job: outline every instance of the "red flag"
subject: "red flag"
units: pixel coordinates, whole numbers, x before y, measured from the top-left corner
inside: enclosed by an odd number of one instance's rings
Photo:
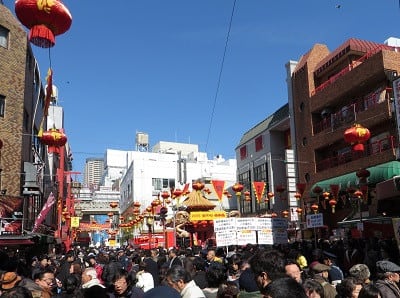
[[[258,203],[259,203],[263,200],[262,199],[264,192],[266,183],[264,182],[253,182],[253,187],[256,197]]]
[[[215,191],[220,202],[221,200],[222,202],[222,198],[225,185],[225,181],[217,180],[213,180],[211,181]]]
[[[47,200],[40,213],[35,221],[34,226],[32,232],[36,232],[39,226],[44,220],[46,216],[55,202],[55,198],[52,192],[51,192]]]

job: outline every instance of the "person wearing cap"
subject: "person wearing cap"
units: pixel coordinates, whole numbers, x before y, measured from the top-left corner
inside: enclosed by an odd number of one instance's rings
[[[339,283],[344,279],[344,275],[342,270],[335,264],[337,257],[336,255],[327,251],[323,251],[322,256],[322,263],[328,266],[331,268],[328,272],[328,280],[329,280],[331,284],[335,285]]]
[[[370,279],[370,272],[369,267],[365,264],[356,264],[349,269],[349,275],[353,277],[360,281],[363,285],[368,284],[371,282]]]
[[[2,275],[0,283],[1,285],[1,292],[4,292],[12,289],[18,285],[18,284],[22,279],[22,277],[16,274],[18,273],[15,272],[6,272]]]
[[[329,283],[328,278],[329,274],[329,270],[331,270],[331,267],[321,263],[317,261],[315,261],[310,264],[309,272],[312,278],[321,284],[324,290],[324,298],[335,298],[337,294],[337,292],[334,286]]]
[[[376,266],[377,274],[376,272],[377,279],[375,285],[379,290],[380,294],[382,298],[389,298],[400,297],[400,289],[398,285],[400,278],[399,274],[400,270],[400,266],[392,262],[385,260],[380,261],[376,262]]]

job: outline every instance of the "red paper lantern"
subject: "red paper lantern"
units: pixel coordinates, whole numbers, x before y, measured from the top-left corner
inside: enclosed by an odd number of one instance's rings
[[[272,192],[268,192],[267,194],[267,198],[270,199],[274,197],[274,193]]]
[[[166,199],[170,197],[168,196],[170,196],[168,192],[165,191],[161,193],[161,197],[165,200]]]
[[[40,139],[42,143],[49,146],[60,147],[65,145],[67,141],[67,137],[66,136],[63,132],[58,129],[54,128],[51,129],[43,132],[41,136],[40,135]]]
[[[334,199],[330,199],[332,200],[329,200],[329,204],[331,205],[332,209],[332,213],[335,213],[335,207],[337,203],[338,202]]]
[[[323,192],[323,194],[322,194],[325,200],[329,199],[330,193],[328,192]]]
[[[235,192],[237,196],[240,196],[242,191],[244,187],[243,185],[237,182],[238,183],[235,183],[232,187],[232,188]]]
[[[356,176],[359,178],[368,178],[370,175],[370,171],[366,169],[362,169],[356,172]]]
[[[287,218],[289,214],[289,211],[286,210],[282,211],[282,213],[283,217]]]
[[[318,204],[314,203],[315,204],[311,205],[311,210],[315,211],[313,212],[316,213],[317,213],[319,208]]]
[[[197,191],[199,191],[203,189],[204,187],[204,183],[198,182],[192,184],[192,188]]]
[[[174,197],[178,197],[182,195],[183,191],[180,189],[175,189],[173,193]]]
[[[346,142],[351,144],[352,146],[353,151],[360,151],[360,152],[364,151],[364,147],[363,143],[367,141],[370,137],[370,131],[359,124],[356,124],[350,128],[347,129],[344,133],[344,139]]]
[[[302,212],[303,211],[302,208],[298,207],[296,210],[296,212],[300,215]]]
[[[302,194],[298,192],[297,191],[294,195],[294,196],[297,200],[301,200],[300,199],[302,196]]]
[[[272,218],[276,218],[278,216],[276,212],[272,212],[271,215]]]
[[[322,193],[323,189],[317,185],[317,187],[316,185],[313,189],[313,193],[317,194],[318,195]]]
[[[135,205],[133,206],[139,208],[141,205],[141,203],[136,201],[136,203],[135,201],[133,205]]]
[[[298,193],[300,193],[300,196],[302,196],[305,190],[306,186],[306,184],[304,183],[297,183],[296,186]]]
[[[55,36],[62,34],[69,30],[72,23],[72,17],[69,11],[60,0],[15,0],[15,12],[17,17],[23,25],[30,29],[29,36],[29,41],[38,47],[47,48],[53,47],[55,44]]]
[[[111,202],[110,205],[111,208],[116,208],[118,205],[118,203],[116,202]]]

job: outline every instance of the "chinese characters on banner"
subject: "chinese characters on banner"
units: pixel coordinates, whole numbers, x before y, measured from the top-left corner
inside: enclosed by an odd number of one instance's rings
[[[214,219],[214,230],[216,237],[217,246],[239,245],[254,244],[284,244],[288,242],[287,227],[287,220],[282,218],[227,218],[223,219]]]

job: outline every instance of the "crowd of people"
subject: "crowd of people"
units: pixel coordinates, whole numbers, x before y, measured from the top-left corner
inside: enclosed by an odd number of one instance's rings
[[[129,297],[226,298],[245,297],[294,298],[384,298],[400,297],[400,270],[397,244],[394,240],[382,241],[375,239],[351,240],[347,244],[342,241],[321,241],[316,247],[305,241],[286,245],[266,246],[250,245],[242,246],[201,248],[196,246],[183,249],[177,247],[145,249],[126,247],[117,250],[106,248],[99,249],[78,247],[62,255],[52,253],[34,257],[28,262],[9,252],[0,251],[0,297],[57,297],[61,298],[74,297],[82,298]]]

